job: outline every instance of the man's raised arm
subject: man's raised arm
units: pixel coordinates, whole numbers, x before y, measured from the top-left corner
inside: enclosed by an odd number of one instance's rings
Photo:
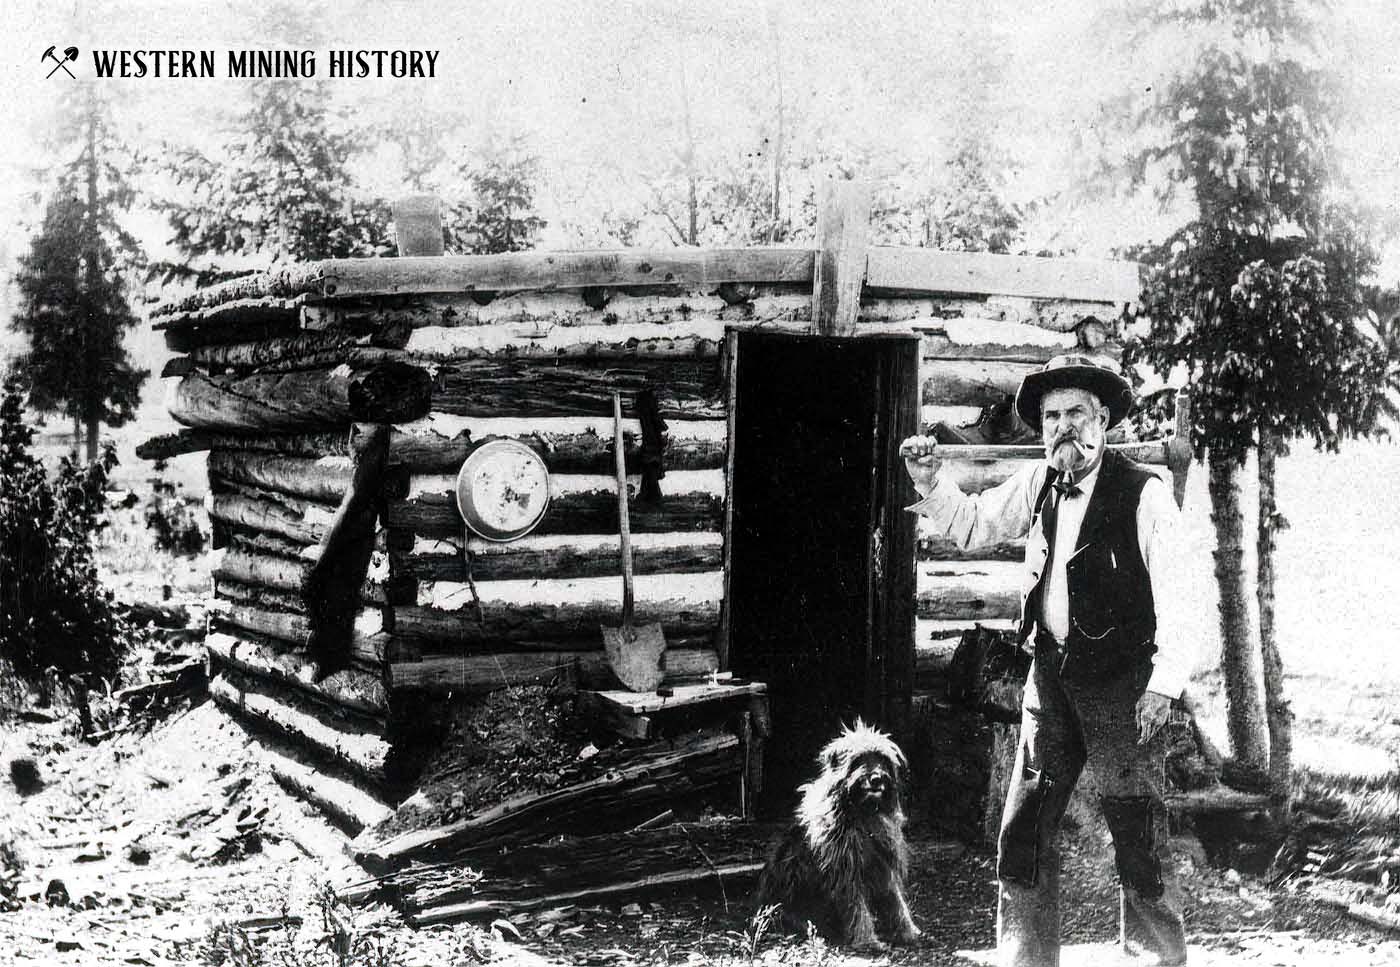
[[[1024,537],[1030,530],[1035,496],[1044,481],[1048,466],[1042,461],[1027,461],[1027,467],[1018,471],[1002,483],[977,495],[965,495],[955,483],[937,451],[938,443],[932,437],[910,437],[901,444],[900,453],[921,500],[907,508],[928,517],[936,534],[950,538],[963,550]]]

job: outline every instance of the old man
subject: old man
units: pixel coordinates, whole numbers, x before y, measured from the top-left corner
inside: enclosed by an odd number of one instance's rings
[[[1019,747],[1007,793],[998,842],[998,950],[1008,967],[1056,967],[1060,929],[1058,828],[1076,782],[1086,768],[1094,781],[1111,835],[1120,882],[1120,938],[1126,950],[1146,963],[1185,964],[1186,956],[1181,897],[1168,848],[1164,796],[1165,723],[1187,680],[1191,648],[1177,627],[1183,615],[1177,509],[1165,481],[1106,447],[1106,432],[1122,420],[1132,404],[1131,386],[1119,374],[1086,356],[1058,356],[1025,378],[1015,399],[1018,416],[1041,432],[1046,457],[975,497],[964,494],[941,468],[936,442],[919,436],[905,441],[900,452],[922,500],[911,508],[931,518],[935,530],[965,548],[1026,537],[1019,636],[1034,658],[1025,689]]]

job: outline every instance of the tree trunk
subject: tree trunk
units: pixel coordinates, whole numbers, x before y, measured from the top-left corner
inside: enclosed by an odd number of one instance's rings
[[[94,461],[98,458],[99,442],[99,435],[100,421],[95,417],[90,417],[87,422],[86,429],[86,457],[89,463]]]
[[[1265,708],[1269,733],[1269,788],[1276,820],[1286,824],[1290,810],[1292,738],[1292,712],[1284,694],[1283,668],[1276,640],[1274,617],[1274,566],[1275,534],[1281,523],[1275,500],[1276,459],[1280,446],[1278,435],[1261,430],[1258,466],[1257,594]]]
[[[1228,732],[1233,756],[1243,769],[1263,774],[1266,762],[1265,729],[1253,654],[1243,566],[1243,517],[1240,504],[1239,477],[1240,463],[1228,457],[1211,454],[1209,461],[1209,489],[1216,536],[1215,575],[1220,594],[1220,613],[1222,644],[1222,669],[1226,691]]]
[[[75,413],[72,415],[73,430],[72,441],[70,449],[70,455],[75,462],[79,459],[80,449],[80,442],[83,438],[83,429],[81,417]]]

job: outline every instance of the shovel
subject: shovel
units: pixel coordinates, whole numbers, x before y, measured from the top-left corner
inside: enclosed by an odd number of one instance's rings
[[[624,687],[633,692],[652,692],[663,682],[666,644],[660,623],[635,626],[633,622],[634,597],[632,556],[620,394],[613,392],[615,460],[620,520],[623,597],[622,624],[618,628],[601,627],[606,657],[612,671]]]

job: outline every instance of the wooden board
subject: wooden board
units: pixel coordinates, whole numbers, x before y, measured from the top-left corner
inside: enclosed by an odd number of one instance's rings
[[[336,260],[320,263],[319,295],[338,298],[405,293],[496,291],[614,286],[715,285],[725,282],[811,282],[813,252],[788,248],[711,249],[669,248],[582,252],[526,252],[495,255]]]
[[[868,254],[866,285],[873,289],[915,292],[976,293],[1123,304],[1136,302],[1140,297],[1139,267],[1137,263],[952,252],[913,248],[871,247]]]
[[[167,406],[173,418],[188,426],[227,431],[298,431],[342,426],[355,422],[396,422],[417,419],[429,413],[430,379],[425,370],[400,363],[386,363],[358,372],[347,367],[247,376],[208,376],[195,372],[180,379]]]
[[[439,827],[403,833],[384,841],[356,843],[355,858],[369,869],[388,869],[420,856],[451,853],[469,846],[480,846],[527,828],[535,839],[570,830],[571,820],[603,821],[608,811],[597,812],[602,804],[614,798],[631,813],[646,802],[661,802],[696,792],[730,774],[740,765],[738,740],[734,735],[700,735],[679,740],[672,748],[641,757],[596,779],[546,793],[527,795],[508,800],[467,819]]]
[[[813,265],[813,329],[819,335],[851,335],[855,329],[866,265],[866,255],[870,229],[871,186],[864,182],[829,179],[823,186],[819,209],[817,231],[818,246]]]
[[[518,652],[478,655],[450,654],[425,654],[419,661],[393,662],[389,665],[389,680],[392,691],[420,690],[436,694],[478,694],[512,686],[549,683],[559,679],[576,680],[581,687],[604,688],[615,687],[617,683],[608,665],[600,641],[599,649],[586,651]],[[666,683],[674,685],[701,679],[719,670],[714,649],[668,648],[666,655],[667,674]]]

